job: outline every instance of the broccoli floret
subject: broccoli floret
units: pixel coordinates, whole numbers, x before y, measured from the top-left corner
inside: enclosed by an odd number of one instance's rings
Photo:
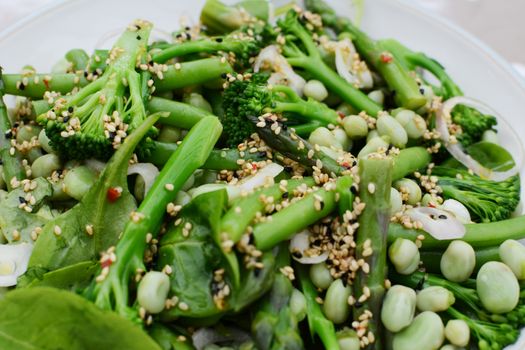
[[[122,143],[126,136],[139,126],[145,119],[146,113],[144,104],[141,77],[135,68],[140,61],[142,55],[146,53],[148,39],[152,26],[149,22],[138,20],[131,24],[118,40],[110,52],[108,60],[108,66],[102,75],[81,89],[75,95],[57,98],[54,102],[54,107],[49,111],[37,117],[37,121],[44,126],[52,147],[63,157],[67,159],[78,159],[95,158],[105,160],[110,158],[116,148]]]
[[[245,25],[238,30],[223,36],[207,37],[188,40],[171,45],[165,48],[161,51],[153,55],[152,59],[156,62],[163,63],[175,57],[179,57],[191,54],[210,54],[227,53],[235,57],[235,61],[239,67],[244,67],[249,66],[251,58],[257,55],[259,51],[275,38],[275,34],[273,29],[270,25],[261,23],[255,23],[253,24]]]
[[[284,125],[300,128],[307,126],[307,128],[331,124],[336,126],[339,122],[339,114],[324,104],[312,99],[304,100],[291,88],[281,85],[271,86],[267,84],[268,75],[263,74],[254,74],[251,79],[236,80],[230,84],[224,93],[223,105],[225,113],[221,120],[228,145],[234,147],[249,137],[254,130],[252,123],[248,122],[249,117],[258,117],[268,113],[276,114],[287,119],[288,123]]]
[[[457,138],[465,148],[466,147],[481,140],[484,131],[489,130],[493,130],[497,123],[495,116],[483,114],[476,110],[465,106],[460,105],[455,107],[451,114],[453,122],[461,127],[462,133],[457,134]]]
[[[441,188],[445,199],[454,199],[466,206],[474,222],[491,222],[503,220],[509,218],[512,213],[516,208],[520,199],[520,179],[518,175],[512,176],[503,181],[499,182],[483,179],[476,175],[472,175],[466,170],[448,168],[448,167],[439,166],[433,168],[432,174],[438,176],[438,184]]]
[[[269,2],[265,0],[247,0],[241,1],[233,5],[227,5],[219,0],[207,0],[201,12],[200,20],[208,32],[217,34],[226,33],[236,30],[247,24],[251,24],[261,20],[265,22],[268,20],[270,11],[269,6]]]

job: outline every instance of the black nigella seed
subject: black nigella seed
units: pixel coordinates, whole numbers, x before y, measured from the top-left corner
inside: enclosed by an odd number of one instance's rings
[[[358,190],[356,185],[352,185],[350,188],[351,193],[355,195],[359,194],[358,193]]]
[[[19,196],[19,198],[18,198],[20,203],[22,204],[26,203],[26,201],[24,197]]]
[[[68,122],[70,118],[68,117],[64,117],[63,120],[64,123],[67,123]]]
[[[219,43],[220,43],[224,40],[221,38],[216,38],[215,41]]]
[[[284,169],[285,172],[290,173],[294,170],[293,169],[291,166],[285,166]]]
[[[88,72],[88,71],[84,71],[84,77],[88,78],[87,77],[89,73]]]
[[[266,152],[264,151],[259,151],[258,153],[258,157],[261,157],[262,158],[266,156]]]
[[[19,90],[25,90],[25,86],[22,82],[19,86]]]
[[[71,105],[69,108],[68,106],[68,111],[69,113],[73,113],[74,111],[74,109]]]
[[[425,93],[425,90],[422,88],[420,88],[419,91],[422,95],[423,94]]]
[[[303,255],[302,253],[298,251],[294,251],[292,254],[295,258],[300,259],[304,256]]]
[[[226,79],[227,78],[227,74],[226,73],[222,73],[221,76],[221,78]]]
[[[262,271],[263,270],[259,268],[255,268],[254,271],[254,275],[255,277],[259,277]]]
[[[5,133],[5,137],[9,139],[10,138],[13,136],[12,130],[7,130]]]
[[[136,39],[139,40],[141,40],[141,36],[139,35],[137,35]]]
[[[362,307],[362,303],[358,301],[356,301],[353,306],[356,308],[358,308]]]
[[[419,290],[423,289],[423,288],[425,281],[425,277],[423,277],[423,279],[422,277],[416,286],[415,290]]]
[[[289,192],[284,192],[282,195],[282,197],[283,199],[287,199],[289,196]]]
[[[446,215],[442,214],[441,213],[438,217],[439,219],[443,219],[444,220],[448,218]]]

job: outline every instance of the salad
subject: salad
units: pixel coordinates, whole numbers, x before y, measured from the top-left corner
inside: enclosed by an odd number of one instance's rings
[[[375,349],[416,350],[501,349],[516,342],[525,323],[525,245],[525,216],[518,216],[521,161],[499,144],[497,113],[483,103],[467,97],[439,62],[392,39],[374,40],[349,19],[340,17],[321,0],[306,0],[304,9],[292,3],[275,9],[265,0],[244,0],[234,5],[207,0],[202,10],[199,25],[185,27],[173,33],[169,40],[150,40],[153,23],[138,19],[125,28],[111,48],[97,49],[91,54],[72,48],[50,73],[38,73],[28,65],[20,73],[0,72],[0,349],[151,349],[178,350]],[[16,95],[15,108],[7,108],[3,99]]]

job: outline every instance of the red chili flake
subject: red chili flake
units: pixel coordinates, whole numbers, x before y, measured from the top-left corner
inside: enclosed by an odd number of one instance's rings
[[[382,52],[380,56],[381,62],[385,63],[389,63],[393,61],[393,59],[392,55],[388,52]]]
[[[50,89],[49,82],[47,79],[43,79],[43,84],[45,85],[46,89],[47,90],[49,90]]]
[[[258,168],[257,164],[253,163],[251,165],[253,170],[257,170]]]
[[[345,118],[345,114],[340,111],[337,111],[337,113],[339,117],[339,118],[344,119]]]
[[[341,165],[346,168],[350,168],[352,166],[347,162],[346,161],[341,164]]]
[[[432,208],[436,208],[436,206],[431,202],[429,202],[428,205],[428,207]]]
[[[109,267],[113,264],[112,263],[111,259],[107,259],[101,262],[101,268]]]
[[[107,198],[110,202],[114,202],[119,198],[120,198],[122,190],[119,188],[111,187],[113,188],[109,188],[107,192]]]

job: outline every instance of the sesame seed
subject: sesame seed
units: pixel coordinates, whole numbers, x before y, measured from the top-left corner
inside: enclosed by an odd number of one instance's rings
[[[93,225],[89,224],[85,226],[85,230],[88,235],[91,236],[92,236],[94,232],[93,231]]]
[[[376,187],[374,183],[369,183],[368,186],[368,191],[370,194],[374,194],[375,192]]]
[[[179,309],[183,311],[185,311],[189,310],[189,306],[184,302],[179,302],[178,305]]]
[[[53,231],[56,236],[60,236],[62,233],[62,228],[61,230],[60,226],[56,225],[55,224],[54,229]]]
[[[169,183],[165,185],[165,189],[169,191],[173,191],[174,189],[174,185],[170,183]]]

